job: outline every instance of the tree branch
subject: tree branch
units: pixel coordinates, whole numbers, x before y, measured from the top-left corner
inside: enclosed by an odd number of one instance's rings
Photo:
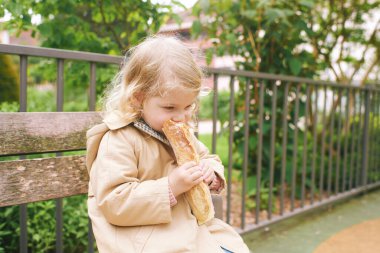
[[[99,7],[103,22],[105,25],[109,30],[113,36],[120,50],[123,50],[123,44],[120,39],[116,32],[113,28],[106,20],[103,7],[103,0],[100,0],[99,3]]]
[[[362,79],[360,84],[361,86],[365,85],[365,84],[367,81],[368,77],[371,72],[373,68],[379,64],[380,64],[380,58],[379,51],[378,51],[376,56],[375,58],[368,69],[367,70]]]
[[[250,29],[247,29],[248,34],[250,43],[252,47],[254,53],[257,60],[256,61],[255,71],[258,72],[260,68],[261,58],[260,54],[256,46],[255,40],[254,40],[252,32]]]
[[[354,71],[348,80],[349,80],[349,83],[351,83],[355,75],[359,70],[361,66],[360,62],[361,63],[363,63],[365,61],[365,57],[369,48],[369,46],[372,44],[368,43],[367,43],[365,48],[363,51],[361,58],[357,64],[356,65]],[[375,26],[374,30],[373,30],[369,39],[369,41],[370,41],[376,38],[375,37],[378,31],[378,26],[380,25],[380,21],[379,19]],[[370,71],[371,71],[374,66],[372,66]],[[376,60],[375,61],[376,63]]]

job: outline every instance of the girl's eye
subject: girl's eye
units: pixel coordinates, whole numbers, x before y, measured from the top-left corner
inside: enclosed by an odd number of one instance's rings
[[[166,107],[162,107],[166,110],[172,110],[175,108],[171,106],[164,106]]]
[[[195,104],[192,104],[190,105],[185,108],[186,110],[190,110],[195,108]]]

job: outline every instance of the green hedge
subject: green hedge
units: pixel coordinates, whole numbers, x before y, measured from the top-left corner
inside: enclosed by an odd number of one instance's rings
[[[19,83],[18,72],[15,65],[12,60],[12,58],[8,55],[6,55],[0,54],[0,103],[5,102],[11,102],[18,101],[19,99]]]

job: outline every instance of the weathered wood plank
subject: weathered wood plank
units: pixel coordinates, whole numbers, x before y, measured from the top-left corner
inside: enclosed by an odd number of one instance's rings
[[[31,112],[27,113],[0,113],[0,155],[14,155],[64,151],[77,150],[85,149],[86,140],[85,135],[88,128],[102,121],[100,114],[95,112]]]
[[[66,157],[60,157],[40,159],[24,160],[0,162],[0,206],[6,206],[64,197],[86,193],[88,185],[88,173],[85,164],[85,156],[68,156]]]

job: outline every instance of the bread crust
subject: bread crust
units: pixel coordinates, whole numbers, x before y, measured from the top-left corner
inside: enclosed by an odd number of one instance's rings
[[[189,127],[185,123],[179,122],[175,122],[171,120],[165,122],[163,126],[163,130],[172,147],[176,157],[178,165],[180,166],[189,161],[194,161],[199,165],[199,156],[195,149]],[[185,193],[185,197],[189,204],[195,217],[196,217],[199,225],[201,225],[214,218],[215,213],[214,208],[212,202],[210,191],[207,185],[203,181],[201,183],[195,186],[187,192]]]

